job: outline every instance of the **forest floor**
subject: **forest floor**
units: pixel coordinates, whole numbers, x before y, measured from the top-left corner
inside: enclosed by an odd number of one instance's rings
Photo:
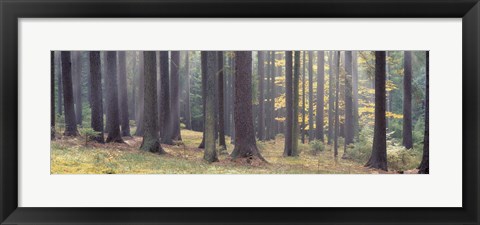
[[[58,174],[366,174],[395,173],[395,171],[386,172],[379,170],[366,168],[360,163],[350,160],[341,159],[342,149],[339,150],[339,157],[335,159],[330,146],[326,146],[326,150],[315,154],[311,152],[308,144],[299,143],[300,157],[283,157],[284,139],[280,135],[273,141],[257,142],[260,152],[269,163],[249,164],[230,160],[229,155],[219,155],[219,162],[207,164],[203,159],[203,150],[197,148],[202,139],[202,133],[189,130],[182,130],[182,145],[161,145],[168,154],[160,155],[139,150],[143,137],[124,137],[125,143],[115,143],[101,144],[90,142],[85,146],[85,139],[81,137],[72,138],[60,137],[51,143],[51,174]],[[234,146],[230,144],[230,140],[227,136],[227,150],[230,154]]]

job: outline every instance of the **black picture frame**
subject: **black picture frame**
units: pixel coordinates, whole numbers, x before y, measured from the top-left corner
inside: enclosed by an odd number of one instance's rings
[[[0,57],[0,187],[0,224],[288,224],[458,224],[479,224],[479,168],[478,139],[479,129],[478,111],[479,103],[480,5],[477,0],[261,0],[250,0],[120,0],[116,1],[100,0],[0,0],[0,40],[1,44]],[[228,18],[235,17],[264,18],[292,17],[311,18],[317,17],[408,18],[462,18],[463,52],[462,76],[463,154],[463,207],[459,208],[32,208],[18,207],[18,141],[18,18],[83,18],[174,17]],[[418,186],[418,191],[427,191]]]

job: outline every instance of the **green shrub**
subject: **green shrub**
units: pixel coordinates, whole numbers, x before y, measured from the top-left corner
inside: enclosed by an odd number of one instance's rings
[[[79,128],[79,131],[82,136],[85,136],[85,146],[86,146],[89,140],[94,137],[100,134],[100,132],[95,131],[91,128]]]
[[[387,159],[389,171],[390,170],[402,171],[414,169],[419,166],[420,158],[418,152],[418,151],[411,149],[406,149],[405,147],[398,145],[388,145],[387,148]]]
[[[309,143],[310,147],[311,150],[313,154],[316,154],[320,152],[325,150],[325,148],[324,143],[320,140],[315,140]]]

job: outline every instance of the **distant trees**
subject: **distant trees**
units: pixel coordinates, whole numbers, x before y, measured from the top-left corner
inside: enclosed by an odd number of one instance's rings
[[[425,126],[424,130],[423,149],[423,154],[421,163],[419,167],[417,168],[419,169],[418,173],[421,174],[429,174],[429,51],[426,51],[426,64],[425,62],[426,68],[425,95]]]
[[[388,170],[387,165],[386,137],[386,119],[385,115],[386,109],[386,70],[385,72],[386,56],[385,51],[376,51],[375,54],[375,119],[374,132],[372,152],[370,158],[365,166],[379,169],[387,171]]]
[[[248,51],[236,51],[235,54],[235,99],[234,111],[235,111],[234,117],[235,121],[235,147],[231,155],[232,159],[241,158],[253,158],[255,157],[265,161],[265,160],[260,153],[256,145],[255,135],[253,123],[252,98],[252,53]]]
[[[72,80],[71,59],[71,55],[69,51],[61,51],[62,65],[62,78],[64,103],[65,115],[65,127],[64,136],[76,136],[78,133],[76,123],[76,119],[74,106],[73,93]]]
[[[163,154],[165,153],[160,144],[158,134],[158,125],[157,118],[158,120],[157,103],[157,77],[156,54],[154,51],[143,51],[144,57],[145,85],[144,94],[145,92],[144,100],[145,104],[144,113],[144,121],[145,129],[142,143],[140,149],[146,151]]]
[[[317,76],[316,99],[316,120],[315,118],[316,124],[316,133],[315,135],[317,139],[321,140],[322,144],[324,141],[324,96],[325,86],[324,82],[325,80],[324,75],[325,77],[324,62],[325,64],[324,55],[324,51],[318,51],[317,54]]]
[[[119,51],[117,57],[118,55],[118,82],[119,86],[118,87],[119,97],[118,102],[119,100],[120,116],[121,132],[122,136],[130,136],[129,114],[128,105],[127,85],[126,62],[126,51]]]
[[[118,99],[117,71],[117,55],[115,51],[107,51],[107,75],[105,78],[105,83],[107,87],[107,117],[106,115],[107,122],[107,131],[108,135],[106,141],[107,142],[115,142],[124,143],[122,136],[120,132],[119,110]]]
[[[104,143],[104,132],[103,109],[102,86],[101,66],[100,55],[100,51],[92,51],[89,53],[90,69],[91,96],[91,126],[93,130],[98,133],[92,138],[99,143]]]
[[[407,149],[411,149],[413,147],[412,128],[412,53],[409,51],[404,51],[404,81],[403,86],[404,90],[403,107],[403,138],[402,143]]]

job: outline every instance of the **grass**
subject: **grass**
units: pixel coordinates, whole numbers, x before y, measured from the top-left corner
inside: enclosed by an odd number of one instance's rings
[[[313,155],[308,144],[298,144],[302,154],[297,157],[283,157],[284,138],[279,135],[276,140],[261,142],[256,142],[263,156],[270,163],[266,164],[253,165],[231,161],[227,155],[219,155],[219,162],[209,164],[202,160],[203,150],[197,148],[202,139],[202,133],[188,130],[182,130],[183,142],[176,146],[162,145],[168,155],[160,155],[138,150],[143,138],[139,137],[125,138],[126,144],[115,143],[101,144],[90,142],[85,146],[84,138],[80,137],[72,138],[59,137],[51,144],[51,174],[58,174],[360,174],[387,173],[383,171],[365,168],[361,163],[350,160],[344,160],[340,158],[344,148],[339,148],[339,156],[336,160],[333,156],[332,146],[325,145],[325,150]],[[229,153],[234,149],[227,136],[227,149]]]

